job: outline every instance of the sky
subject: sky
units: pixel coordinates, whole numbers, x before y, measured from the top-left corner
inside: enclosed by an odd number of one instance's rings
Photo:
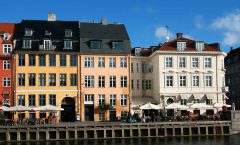
[[[126,26],[131,42],[132,47],[143,47],[147,48],[151,46],[155,46],[160,44],[166,42],[167,31],[170,39],[176,39],[176,33],[183,33],[184,37],[208,43],[220,43],[222,51],[229,52],[231,46],[234,48],[240,47],[240,0],[158,0],[80,0],[7,0],[5,1],[1,0],[0,6],[1,4],[0,22],[10,22],[19,23],[22,19],[33,20],[47,20],[47,14],[51,12],[56,14],[58,20],[64,20],[88,22],[100,22],[102,18],[106,18],[109,23],[122,23]]]

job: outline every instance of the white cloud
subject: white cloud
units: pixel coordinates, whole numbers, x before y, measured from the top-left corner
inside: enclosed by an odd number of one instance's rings
[[[155,35],[158,40],[166,40],[167,36],[168,33],[168,35],[170,38],[170,39],[174,37],[172,36],[174,36],[172,32],[166,29],[168,28],[162,26],[160,27],[158,27],[155,31]]]
[[[224,39],[223,40],[223,44],[228,46],[239,45],[240,43],[240,10],[235,10],[235,11],[229,14],[215,20],[212,24],[212,26],[216,29],[223,30]]]
[[[195,25],[198,29],[202,29],[204,26],[204,21],[203,23],[204,19],[203,16],[198,15],[198,17],[197,15],[194,19],[194,23]]]

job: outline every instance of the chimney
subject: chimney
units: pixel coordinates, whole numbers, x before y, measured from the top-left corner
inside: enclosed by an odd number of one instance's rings
[[[176,36],[177,34],[177,39],[179,39],[183,38],[183,33],[177,33]]]
[[[106,18],[102,18],[101,21],[102,25],[107,25],[107,19]]]
[[[52,13],[48,13],[48,21],[56,21],[56,14]]]

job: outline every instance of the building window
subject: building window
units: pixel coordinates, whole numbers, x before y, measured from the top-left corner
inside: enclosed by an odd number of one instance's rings
[[[151,90],[152,88],[152,81],[150,80],[146,80],[144,81],[145,83],[145,89],[147,90]]]
[[[70,66],[76,66],[77,62],[77,55],[70,55]]]
[[[25,28],[25,32],[24,36],[32,36],[33,32],[32,30],[27,28],[26,30]]]
[[[6,87],[10,87],[11,84],[10,81],[11,83],[10,78],[6,77],[5,77],[3,79],[3,86]]]
[[[193,76],[192,82],[193,80],[193,86],[194,86],[198,87],[199,85],[199,76]]]
[[[131,73],[134,73],[134,65],[135,64],[131,63]]]
[[[94,57],[85,57],[85,67],[94,67]]]
[[[36,84],[36,74],[34,73],[29,73],[28,77],[29,81],[29,86],[35,86]]]
[[[196,49],[199,51],[203,51],[204,49],[204,43],[202,42],[196,42],[195,45],[196,45]]]
[[[127,76],[121,76],[121,85],[119,86],[123,87],[127,87]]]
[[[104,68],[105,66],[105,58],[103,57],[99,57],[98,60],[98,67],[100,68]]]
[[[110,76],[110,84],[109,82],[110,86],[110,87],[114,87],[115,89],[116,85],[116,76]]]
[[[131,89],[134,90],[134,80],[131,80]]]
[[[116,106],[116,95],[110,95],[110,105],[112,106]]]
[[[195,57],[193,57],[192,60],[192,67],[194,68],[198,68],[199,66],[199,58]]]
[[[49,66],[56,66],[56,55],[49,55]]]
[[[3,44],[3,53],[6,54],[11,54],[12,50],[12,45],[10,44]]]
[[[205,68],[211,68],[211,64],[212,62],[211,58],[205,58]]]
[[[101,47],[101,40],[91,40],[90,43],[90,48],[93,49],[100,49]]]
[[[72,37],[72,30],[65,30],[65,37]]]
[[[6,70],[10,69],[11,65],[10,67],[10,61],[6,60],[4,60],[3,63],[3,69]]]
[[[105,104],[105,95],[104,94],[100,94],[99,97],[99,105],[101,105]]]
[[[18,75],[18,86],[25,86],[25,74],[21,73],[19,74]]]
[[[213,103],[212,104],[212,99],[206,99],[206,104],[208,105],[212,105]]]
[[[72,86],[76,86],[77,84],[77,74],[70,74],[70,82],[71,80],[70,85]]]
[[[46,74],[44,73],[40,73],[39,76],[39,86],[46,86]]]
[[[99,111],[99,121],[105,121],[105,112],[103,111]]]
[[[64,43],[64,49],[72,49],[72,41],[68,40],[65,40]]]
[[[59,77],[60,82],[60,86],[66,86],[66,74],[60,74],[60,79]]]
[[[49,104],[52,105],[56,106],[56,95],[54,94],[50,94],[49,97]]]
[[[85,76],[85,87],[94,87],[94,76]]]
[[[181,105],[187,105],[187,99],[181,99]]]
[[[121,95],[121,106],[126,106],[127,104],[127,95]]]
[[[180,76],[179,79],[179,86],[184,87],[186,87],[186,76]]]
[[[137,80],[137,88],[139,91],[140,84],[139,80]]]
[[[56,86],[56,74],[54,74],[50,73],[49,76],[49,86]]]
[[[23,95],[18,95],[18,105],[26,106],[25,105],[25,96]]]
[[[136,66],[137,70],[137,74],[139,71],[139,66],[138,62]]]
[[[92,94],[87,94],[84,96],[84,100],[85,102],[83,103],[88,104],[93,104],[94,99],[94,95]]]
[[[25,54],[19,54],[18,57],[18,66],[25,66]]]
[[[40,94],[39,97],[39,106],[45,106],[46,104],[46,95],[44,94]]]
[[[212,86],[212,76],[205,76],[205,85],[208,86]]]
[[[193,99],[193,103],[200,103],[200,100],[198,99]]]
[[[166,76],[166,78],[165,83],[167,87],[173,87],[173,76]]]
[[[166,57],[165,60],[165,67],[168,68],[172,68],[173,66],[173,60],[172,62],[173,58],[171,57]]]
[[[99,76],[98,79],[98,87],[105,87],[105,76]]]
[[[112,44],[112,49],[114,49],[119,50],[124,48],[124,43],[121,41],[113,41]]]
[[[60,55],[60,66],[66,66],[66,55]]]
[[[31,40],[26,39],[24,40],[23,41],[23,48],[27,49],[30,48],[31,48]]]
[[[111,57],[110,59],[109,57],[109,67],[111,68],[115,68],[116,66],[116,58]]]
[[[44,50],[51,50],[51,44],[52,46],[51,41],[51,40],[44,40]]]
[[[30,54],[28,55],[29,57],[29,66],[35,66],[36,64],[36,59],[35,54]]]
[[[120,67],[125,68],[127,68],[127,58],[120,58]]]
[[[129,114],[129,112],[125,111],[121,111],[121,116],[122,118],[126,118]]]
[[[177,42],[177,49],[178,51],[182,51],[186,50],[186,42]]]
[[[35,95],[29,95],[28,101],[29,99],[29,106],[35,106]]]
[[[185,68],[186,66],[186,58],[184,57],[180,57],[179,60],[179,67],[181,68]]]
[[[46,56],[44,55],[39,55],[39,66],[46,66]]]

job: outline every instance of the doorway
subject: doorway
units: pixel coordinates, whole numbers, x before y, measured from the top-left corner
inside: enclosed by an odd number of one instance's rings
[[[76,115],[75,110],[75,101],[74,99],[70,97],[67,97],[63,99],[61,104],[61,108],[65,109],[63,110],[65,111],[61,111],[61,121],[66,122],[74,122],[76,117],[74,116]]]
[[[110,111],[110,121],[112,122],[116,121],[116,111]]]
[[[85,121],[94,121],[94,105],[92,104],[90,105],[85,105]]]

